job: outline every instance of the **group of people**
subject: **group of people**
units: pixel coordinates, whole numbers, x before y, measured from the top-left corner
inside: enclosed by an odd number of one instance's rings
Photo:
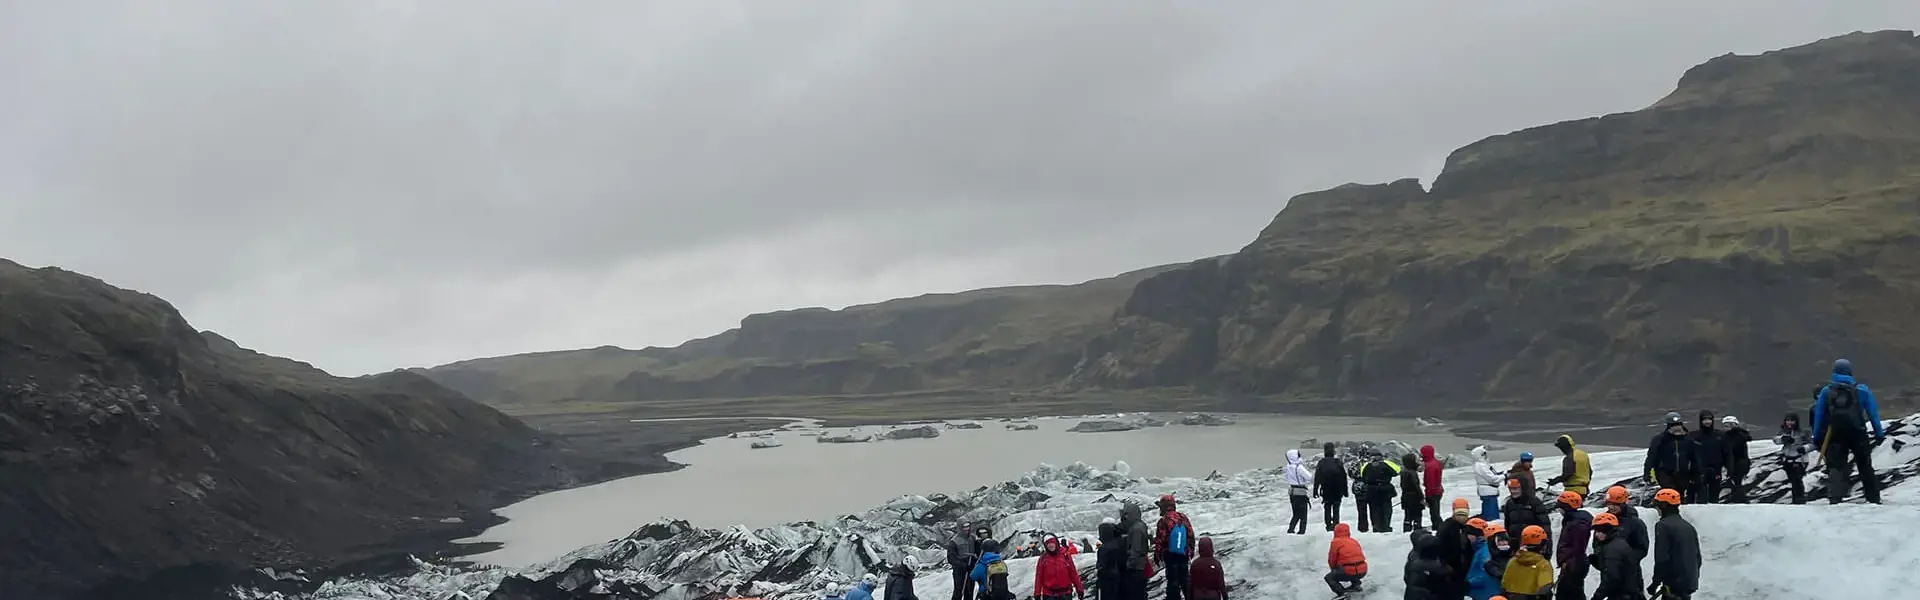
[[[1872,449],[1886,434],[1870,388],[1854,379],[1851,361],[1842,358],[1834,363],[1829,380],[1816,387],[1810,410],[1812,427],[1803,429],[1798,412],[1786,413],[1774,442],[1783,448],[1777,455],[1788,480],[1793,504],[1805,504],[1805,479],[1809,458],[1817,449],[1828,470],[1828,503],[1841,503],[1852,490],[1851,476],[1857,471],[1866,502],[1880,504],[1879,485],[1872,462]],[[1728,489],[1727,502],[1747,502],[1750,434],[1735,416],[1728,415],[1719,421],[1727,430],[1716,429],[1714,411],[1701,410],[1696,431],[1690,431],[1680,413],[1667,413],[1664,431],[1652,438],[1645,464],[1647,475],[1661,487],[1680,490],[1688,503],[1719,503],[1723,486]]]
[[[1161,514],[1151,534],[1138,504],[1123,504],[1118,518],[1100,524],[1096,564],[1096,590],[1100,600],[1146,600],[1147,581],[1157,570],[1165,573],[1168,600],[1227,600],[1224,571],[1213,553],[1212,539],[1197,536],[1189,519],[1177,509],[1175,497],[1166,494],[1154,504]],[[960,532],[947,546],[948,562],[953,571],[952,600],[1011,600],[1016,597],[1009,586],[1006,569],[998,540],[992,538],[990,529],[984,527]],[[1072,558],[1080,550],[1072,541],[1049,536],[1044,539],[1034,575],[1033,593],[1038,600],[1085,600],[1086,587]],[[918,600],[910,597],[895,598],[890,591],[887,600]]]
[[[1587,599],[1586,581],[1598,571],[1592,600],[1688,600],[1697,589],[1702,558],[1697,532],[1678,510],[1682,504],[1709,503],[1747,501],[1751,434],[1737,418],[1702,410],[1694,431],[1677,412],[1666,415],[1667,428],[1650,443],[1645,463],[1648,476],[1659,488],[1652,501],[1660,517],[1649,532],[1625,487],[1608,488],[1603,512],[1593,515],[1582,509],[1593,477],[1589,457],[1565,434],[1554,442],[1563,455],[1560,474],[1545,483],[1563,489],[1550,507],[1540,497],[1530,451],[1504,471],[1492,466],[1483,446],[1472,450],[1478,513],[1466,498],[1454,498],[1448,518],[1441,515],[1443,465],[1430,445],[1393,461],[1377,450],[1367,452],[1351,474],[1331,442],[1311,470],[1297,450],[1289,450],[1283,472],[1292,510],[1287,532],[1305,535],[1311,499],[1322,500],[1325,528],[1332,533],[1324,581],[1338,597],[1360,591],[1368,575],[1368,560],[1348,524],[1339,520],[1340,505],[1353,489],[1359,532],[1392,533],[1392,505],[1399,498],[1402,529],[1411,532],[1412,547],[1403,571],[1407,599],[1496,600]],[[1200,537],[1170,495],[1158,499],[1159,521],[1150,533],[1138,505],[1129,503],[1099,528],[1096,587],[1100,600],[1145,600],[1147,580],[1158,570],[1166,572],[1166,600],[1227,600],[1226,580],[1210,538]],[[1804,503],[1807,460],[1816,450],[1827,463],[1829,502],[1840,503],[1850,491],[1849,472],[1858,470],[1867,502],[1881,502],[1870,451],[1886,435],[1870,390],[1854,378],[1850,361],[1834,363],[1831,378],[1815,389],[1810,428],[1802,428],[1797,412],[1787,414],[1775,439],[1795,504]],[[948,563],[953,569],[953,600],[1012,600],[1003,557],[988,528],[961,531],[948,546]],[[1035,571],[1034,594],[1039,600],[1084,600],[1086,588],[1072,559],[1079,549],[1070,541],[1047,536]],[[896,565],[883,600],[912,600],[912,565]],[[870,574],[845,600],[869,600],[878,579]],[[1640,567],[1651,550],[1654,558],[1650,582]],[[1562,515],[1556,537],[1550,515]]]
[[[1451,515],[1432,530],[1417,527],[1410,535],[1412,546],[1403,571],[1406,600],[1503,600],[1588,599],[1587,581],[1597,569],[1599,580],[1590,597],[1595,600],[1689,599],[1697,589],[1702,561],[1697,533],[1678,510],[1683,501],[1677,490],[1663,489],[1653,499],[1661,518],[1653,528],[1654,574],[1647,586],[1640,565],[1650,549],[1648,532],[1625,487],[1615,486],[1606,492],[1606,510],[1594,516],[1583,509],[1585,494],[1573,491],[1561,492],[1553,508],[1563,515],[1557,544],[1537,496],[1519,493],[1519,480],[1510,479],[1511,494],[1503,519],[1492,521],[1472,515],[1470,501],[1459,497],[1451,503]],[[1361,591],[1369,572],[1365,553],[1345,522],[1335,524],[1324,581],[1339,598]]]

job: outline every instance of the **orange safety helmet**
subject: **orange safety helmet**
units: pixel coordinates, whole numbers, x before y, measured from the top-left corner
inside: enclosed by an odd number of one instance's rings
[[[1620,525],[1618,517],[1611,513],[1603,512],[1593,517],[1592,524],[1593,527],[1600,527],[1604,526],[1611,527],[1617,527]]]
[[[1469,502],[1463,498],[1456,498],[1451,502],[1451,507],[1456,510],[1464,509],[1468,509],[1470,506]]]
[[[1672,488],[1662,489],[1654,495],[1654,499],[1656,503],[1661,503],[1676,506],[1680,505],[1682,501],[1680,493]]]
[[[1623,486],[1616,485],[1609,488],[1606,493],[1606,502],[1610,504],[1628,504],[1630,501],[1630,495],[1627,489]]]
[[[1544,543],[1547,539],[1547,532],[1539,526],[1535,525],[1529,525],[1523,531],[1521,537],[1522,544],[1530,546]]]
[[[1519,479],[1515,478],[1511,478],[1507,480],[1507,487],[1510,489],[1518,489],[1521,487],[1521,483]]]
[[[1478,517],[1473,517],[1468,520],[1466,524],[1471,530],[1473,532],[1478,533],[1483,536],[1485,535],[1484,531],[1487,526],[1487,522]]]
[[[1568,507],[1575,508],[1581,507],[1584,502],[1584,496],[1578,492],[1570,491],[1563,491],[1558,498],[1559,503]]]
[[[1491,537],[1495,535],[1507,533],[1503,525],[1497,522],[1489,522],[1484,525],[1482,532],[1485,537]]]

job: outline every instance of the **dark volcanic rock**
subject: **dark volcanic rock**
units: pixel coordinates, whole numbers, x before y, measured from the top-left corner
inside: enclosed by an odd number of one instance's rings
[[[117,578],[134,581],[159,572],[245,570],[254,565],[331,565],[472,530],[466,522],[489,519],[488,509],[534,491],[573,482],[557,447],[520,423],[413,373],[398,372],[354,379],[335,378],[304,363],[257,354],[216,335],[197,332],[163,300],[58,269],[31,269],[0,259],[0,483],[0,598],[57,598]]]
[[[1294,197],[1254,242],[1227,258],[1202,260],[1143,280],[1115,318],[1115,329],[1090,341],[1074,383],[1105,388],[1192,386],[1216,393],[1380,400],[1350,410],[1397,409],[1410,416],[1547,407],[1645,415],[1695,405],[1774,410],[1789,398],[1804,406],[1804,390],[1839,356],[1851,357],[1870,381],[1905,382],[1920,375],[1920,209],[1920,183],[1910,175],[1920,168],[1920,42],[1909,31],[1849,35],[1763,55],[1721,57],[1688,71],[1671,96],[1641,111],[1560,123],[1489,138],[1454,151],[1429,191],[1413,180],[1341,187]]]

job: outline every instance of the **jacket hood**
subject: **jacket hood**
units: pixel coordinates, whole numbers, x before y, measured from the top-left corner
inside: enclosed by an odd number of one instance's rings
[[[1851,376],[1853,372],[1850,360],[1842,358],[1835,361],[1832,371],[1835,376]]]
[[[1099,525],[1098,532],[1099,538],[1102,544],[1107,544],[1120,537],[1118,526],[1113,523],[1103,523]]]
[[[1302,465],[1302,459],[1297,449],[1288,449],[1286,456],[1289,465]]]
[[[1485,446],[1476,446],[1470,450],[1470,454],[1476,462],[1485,462],[1487,459],[1488,452]]]
[[[1557,438],[1555,445],[1563,450],[1570,451],[1576,447],[1573,438],[1569,435],[1563,434]]]
[[[1336,539],[1350,538],[1351,536],[1350,529],[1347,523],[1342,522],[1337,524],[1335,528],[1333,537]]]
[[[1129,502],[1123,504],[1121,511],[1121,516],[1123,521],[1140,521],[1142,518],[1142,510],[1139,505]]]
[[[1210,537],[1201,537],[1197,543],[1198,553],[1201,558],[1211,558],[1214,554],[1214,550],[1213,543]]]
[[[999,562],[1003,559],[999,553],[991,551],[985,551],[981,557],[981,562],[986,563],[992,563]]]
[[[898,577],[905,577],[912,578],[916,572],[903,562],[894,565],[890,572],[890,575]]]
[[[1423,459],[1429,461],[1435,460],[1436,456],[1435,448],[1431,445],[1423,445],[1420,449],[1420,454]]]
[[[1441,544],[1438,538],[1422,529],[1417,531],[1414,540],[1414,546],[1419,556],[1424,559],[1439,559]]]
[[[1836,373],[1830,377],[1831,382],[1853,384],[1857,385],[1857,381],[1850,375]]]
[[[1416,466],[1419,460],[1414,454],[1409,453],[1401,456],[1402,467],[1411,467]]]

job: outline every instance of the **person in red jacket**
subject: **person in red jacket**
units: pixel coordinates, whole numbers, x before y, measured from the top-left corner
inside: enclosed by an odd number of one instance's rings
[[[1440,504],[1443,493],[1442,480],[1441,476],[1442,466],[1436,455],[1436,451],[1432,445],[1423,445],[1421,451],[1425,500],[1429,513],[1430,521],[1437,530],[1441,522]]]
[[[1213,543],[1210,537],[1202,537],[1198,539],[1198,556],[1190,565],[1190,584],[1193,600],[1228,600],[1223,568],[1214,556]]]
[[[1161,515],[1153,542],[1154,555],[1165,571],[1166,600],[1179,600],[1190,597],[1189,588],[1190,557],[1194,550],[1194,530],[1188,518],[1177,510],[1174,496],[1170,494],[1161,497],[1157,503]]]
[[[1323,578],[1339,599],[1361,591],[1362,581],[1367,573],[1368,567],[1365,556],[1357,540],[1352,537],[1348,525],[1344,522],[1336,525],[1333,538],[1329,546],[1328,559],[1329,573]]]
[[[1034,595],[1039,600],[1066,600],[1070,598],[1084,600],[1084,584],[1071,556],[1062,548],[1063,544],[1057,537],[1049,536],[1043,541],[1044,553],[1039,557],[1035,572]]]

